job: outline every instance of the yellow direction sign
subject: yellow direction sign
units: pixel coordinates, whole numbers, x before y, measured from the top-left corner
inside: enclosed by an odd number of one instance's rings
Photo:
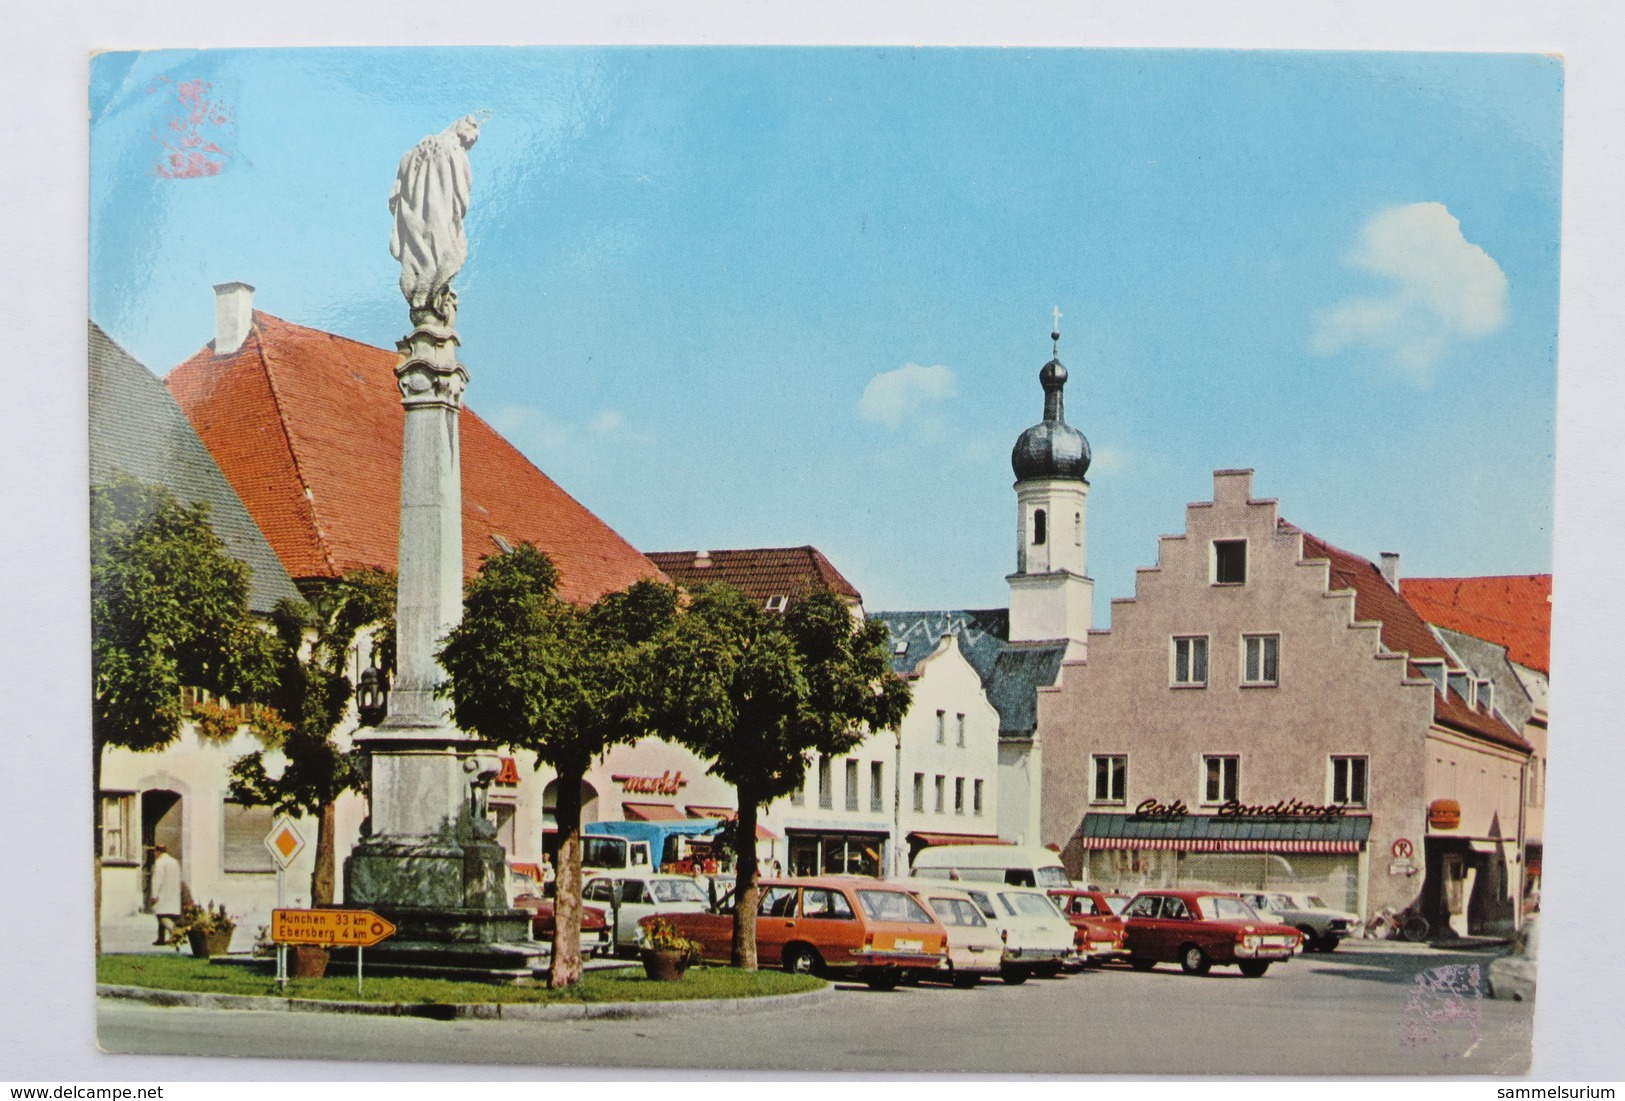
[[[274,909],[272,913],[271,940],[279,944],[294,944],[366,947],[375,945],[396,932],[396,925],[369,911],[331,909]]]

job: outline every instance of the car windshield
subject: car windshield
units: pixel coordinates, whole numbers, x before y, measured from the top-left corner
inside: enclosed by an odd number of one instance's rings
[[[932,919],[910,896],[899,891],[859,890],[857,894],[861,906],[868,917],[876,921],[922,924],[932,924]]]
[[[1057,916],[1057,911],[1047,896],[1014,892],[1002,892],[999,897],[1009,913],[1013,915],[1018,914],[1037,918]]]
[[[987,918],[996,918],[997,912],[994,908],[990,897],[986,892],[975,890],[969,890],[965,892],[970,896],[981,913]]]
[[[1205,916],[1211,920],[1224,921],[1261,921],[1257,913],[1240,899],[1226,896],[1205,896],[1200,899],[1200,906]]]
[[[1036,869],[1037,886],[1041,888],[1058,887],[1069,887],[1071,883],[1063,868],[1051,866]]]
[[[704,903],[708,901],[705,895],[692,880],[678,879],[674,880],[655,880],[648,885],[658,903],[693,902]]]

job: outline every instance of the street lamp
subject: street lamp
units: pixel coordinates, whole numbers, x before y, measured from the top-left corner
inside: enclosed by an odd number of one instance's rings
[[[368,727],[377,725],[387,715],[389,688],[388,680],[376,666],[370,666],[360,675],[360,682],[356,690],[356,702],[361,724]]]

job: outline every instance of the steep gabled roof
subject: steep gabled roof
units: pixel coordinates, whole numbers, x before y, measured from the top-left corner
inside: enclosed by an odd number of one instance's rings
[[[249,336],[236,352],[217,357],[208,346],[172,371],[168,387],[291,575],[301,579],[330,579],[361,567],[396,568],[404,413],[393,373],[398,354],[254,311]],[[473,575],[483,557],[526,540],[551,555],[559,570],[561,596],[583,604],[642,579],[659,577],[658,568],[538,469],[468,407],[461,416],[464,574]]]
[[[298,599],[300,595],[258,526],[162,382],[91,322],[89,326],[89,469],[91,485],[107,484],[117,472],[165,488],[182,502],[208,504],[210,524],[231,555],[250,567],[250,608],[267,614],[283,599]]]
[[[1549,675],[1552,575],[1548,574],[1452,578],[1406,578],[1401,581],[1401,593],[1429,623],[1504,646],[1510,660]]]
[[[916,611],[870,613],[867,618],[884,623],[888,630],[892,670],[900,675],[912,674],[920,662],[935,651],[942,638],[950,632],[958,633],[960,650],[986,687],[1008,636],[1008,611],[1004,609]]]
[[[1439,660],[1453,665],[1442,643],[1409,603],[1384,578],[1379,567],[1368,560],[1324,542],[1307,532],[1303,532],[1303,558],[1329,560],[1329,589],[1354,591],[1356,621],[1379,622],[1383,647],[1392,653],[1407,653],[1412,660]],[[1465,699],[1447,686],[1444,691],[1434,691],[1435,722],[1527,753],[1532,748],[1517,732],[1489,710],[1469,706]],[[1283,521],[1283,528],[1299,531]],[[1408,671],[1420,676],[1413,664]]]
[[[712,582],[727,583],[763,605],[776,596],[791,599],[808,592],[828,587],[845,599],[861,604],[861,595],[816,548],[807,545],[798,547],[720,550],[649,552],[647,557],[680,586],[691,589]]]

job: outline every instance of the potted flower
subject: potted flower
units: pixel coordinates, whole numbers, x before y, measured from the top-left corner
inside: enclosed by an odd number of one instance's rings
[[[688,967],[700,959],[700,944],[684,936],[667,919],[655,918],[642,928],[641,956],[647,976],[650,980],[669,981],[680,979]]]
[[[201,908],[194,903],[186,903],[170,937],[170,942],[178,952],[181,941],[187,941],[194,957],[207,959],[214,955],[228,954],[236,924],[223,905],[211,902]]]

